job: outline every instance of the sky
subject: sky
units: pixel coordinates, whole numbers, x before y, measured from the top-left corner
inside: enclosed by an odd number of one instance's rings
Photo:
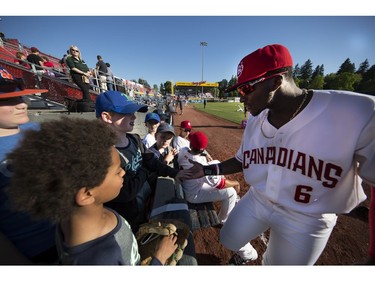
[[[179,9],[166,13],[164,8],[159,7],[159,12],[139,14],[126,13],[126,6],[117,8],[125,13],[121,14],[100,13],[93,11],[76,15],[69,9],[61,14],[56,14],[57,9],[39,11],[33,14],[32,10],[17,10],[18,14],[12,13],[1,15],[0,30],[9,38],[16,38],[29,47],[35,46],[42,52],[61,58],[71,44],[78,46],[84,59],[89,67],[95,67],[97,55],[102,55],[104,62],[109,62],[115,76],[131,80],[141,78],[147,81],[151,86],[170,81],[196,82],[203,81],[216,82],[236,76],[238,62],[248,54],[266,45],[276,43],[284,45],[291,51],[294,65],[300,66],[310,59],[314,70],[316,66],[324,64],[325,74],[336,72],[344,61],[348,58],[358,67],[367,58],[371,67],[375,62],[375,16],[370,13],[363,15],[357,12],[352,14],[304,15],[292,14],[234,15],[222,13],[201,15],[190,12],[181,14]],[[202,47],[199,42],[207,42],[207,46]]]

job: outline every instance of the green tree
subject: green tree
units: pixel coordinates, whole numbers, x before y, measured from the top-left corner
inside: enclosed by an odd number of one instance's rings
[[[375,65],[373,65],[362,75],[362,79],[358,84],[356,88],[356,91],[363,93],[370,93],[374,94],[375,92]]]
[[[301,73],[300,74],[301,70],[298,63],[297,63],[294,68],[293,71],[293,78],[297,79],[298,78],[300,77]]]
[[[153,85],[153,90],[154,92],[158,92],[159,90],[158,85],[156,84]]]
[[[164,85],[162,82],[159,87],[160,92],[164,97],[166,95],[164,87]]]
[[[170,81],[166,81],[164,84],[164,90],[165,94],[172,94],[172,82]]]
[[[138,81],[138,83],[145,86],[149,88],[150,88],[152,87],[148,84],[147,80],[145,80],[141,78],[139,78]]]
[[[309,88],[312,89],[323,89],[324,85],[324,76],[322,75],[315,75],[317,76],[313,77],[310,83]]]
[[[301,66],[300,75],[300,79],[299,86],[303,88],[309,88],[310,83],[312,76],[312,71],[313,73],[312,67],[312,63],[310,59],[309,59]]]
[[[238,82],[238,80],[236,76],[232,75],[231,78],[228,83],[228,87],[232,87],[234,85]],[[232,91],[228,93],[227,93],[225,97],[234,97],[238,96],[238,94],[237,90],[233,90],[235,91]]]
[[[337,74],[346,73],[354,73],[355,71],[355,64],[351,62],[349,58],[347,58],[342,64],[339,69],[337,73]]]
[[[367,58],[365,61],[361,63],[356,73],[364,75],[362,74],[366,73],[369,68],[369,63]]]
[[[345,73],[337,74],[331,74],[326,76],[325,81],[325,89],[330,89],[343,90],[354,91],[356,84],[358,84],[361,80],[361,75],[359,74],[344,72]]]
[[[218,81],[219,86],[218,87],[219,93],[219,97],[225,97],[225,92],[228,87],[228,81],[225,79],[221,80],[219,83]]]
[[[324,65],[322,64],[323,65],[318,65],[315,69],[312,74],[312,79],[313,79],[317,76],[324,76]]]

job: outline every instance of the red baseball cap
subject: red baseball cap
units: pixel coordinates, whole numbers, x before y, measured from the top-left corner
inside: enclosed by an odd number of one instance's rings
[[[198,132],[200,131],[190,134],[189,138],[190,140],[190,146],[195,149],[198,150],[203,150],[207,147],[208,141],[208,139],[206,135],[202,132]]]
[[[31,52],[39,52],[38,48],[34,47],[31,47],[30,51],[31,49]]]
[[[287,67],[293,66],[293,61],[288,49],[286,47],[279,44],[275,44],[271,45],[268,45],[253,52],[243,58],[238,65],[237,69],[237,73],[238,83],[227,89],[227,92],[234,90],[240,86],[246,83],[257,79],[263,76],[268,72]]]
[[[182,121],[180,125],[181,128],[186,129],[190,129],[191,131],[192,127],[191,122],[187,120],[183,121]]]

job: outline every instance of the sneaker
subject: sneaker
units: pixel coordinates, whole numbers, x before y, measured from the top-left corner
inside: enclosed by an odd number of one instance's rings
[[[229,265],[246,265],[255,260],[257,259],[244,259],[240,257],[236,252],[229,261]]]

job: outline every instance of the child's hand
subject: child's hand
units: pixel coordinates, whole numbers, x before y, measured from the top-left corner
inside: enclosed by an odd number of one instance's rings
[[[166,156],[165,154],[164,160],[166,164],[168,164],[173,161],[174,157],[173,150],[170,150]]]
[[[171,151],[171,152],[174,157],[177,153],[178,155],[178,149],[177,148],[173,148]]]
[[[172,255],[177,248],[177,236],[173,235],[166,236],[161,239],[160,240],[159,246],[154,255],[163,265],[167,262],[168,258]]]

